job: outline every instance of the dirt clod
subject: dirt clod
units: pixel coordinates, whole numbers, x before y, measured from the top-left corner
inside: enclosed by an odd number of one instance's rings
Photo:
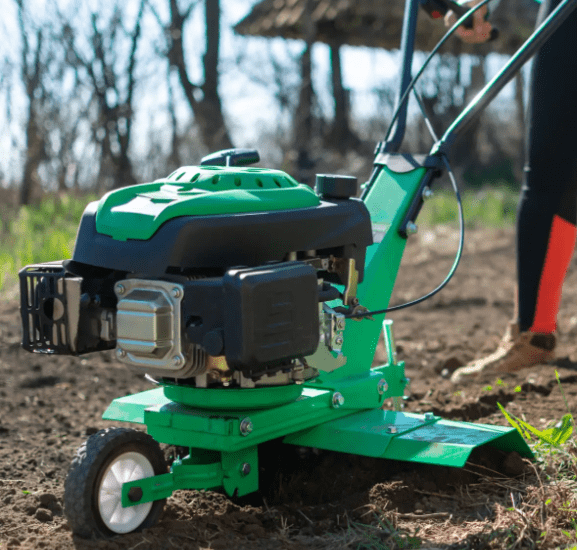
[[[42,522],[51,522],[53,519],[53,515],[51,511],[42,508],[38,508],[36,511],[35,516],[36,519]]]

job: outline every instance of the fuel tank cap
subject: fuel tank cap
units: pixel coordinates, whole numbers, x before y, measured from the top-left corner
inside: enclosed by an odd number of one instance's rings
[[[315,189],[318,195],[325,198],[334,199],[348,199],[357,195],[358,189],[358,182],[356,177],[339,175],[334,175],[320,174],[316,176]]]

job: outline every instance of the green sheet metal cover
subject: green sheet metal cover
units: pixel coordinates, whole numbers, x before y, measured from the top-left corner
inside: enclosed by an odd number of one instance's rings
[[[434,416],[378,410],[359,412],[346,417],[321,424],[311,429],[289,435],[283,440],[287,443],[297,445],[382,458],[457,467],[463,466],[474,448],[487,445],[506,452],[515,451],[522,456],[532,458],[532,452],[515,428],[445,420]]]
[[[168,177],[151,183],[132,186],[110,192],[99,201],[96,219],[96,228],[99,233],[111,236],[118,240],[146,240],[152,237],[162,224],[171,219],[182,216],[199,215],[218,215],[270,211],[314,207],[320,204],[320,200],[311,188],[298,182],[282,171],[257,168],[221,167],[182,167]]]

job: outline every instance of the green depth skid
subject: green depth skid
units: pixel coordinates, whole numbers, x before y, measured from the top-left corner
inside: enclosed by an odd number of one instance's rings
[[[103,419],[145,424],[149,433],[157,442],[190,447],[190,456],[174,463],[170,473],[122,484],[122,505],[126,507],[167,497],[176,489],[208,489],[221,487],[230,495],[245,495],[258,489],[258,471],[257,450],[259,444],[282,437],[285,443],[369,456],[459,467],[463,466],[474,448],[487,444],[503,451],[516,451],[523,457],[533,457],[529,448],[516,429],[443,420],[431,414],[419,415],[400,412],[398,405],[408,383],[404,373],[404,363],[397,363],[389,320],[384,322],[384,315],[376,315],[374,320],[347,319],[343,332],[342,352],[347,363],[336,368],[343,359],[328,351],[316,364],[314,355],[308,359],[320,372],[319,376],[301,385],[278,388],[241,389],[225,388],[218,390],[170,385],[114,400],[104,414]],[[430,169],[419,167],[399,174],[384,166],[364,201],[372,219],[374,244],[368,248],[364,280],[359,286],[357,295],[361,304],[371,310],[384,308],[389,301],[406,241],[398,230],[412,201]],[[370,368],[382,328],[389,359],[387,365]],[[129,499],[129,490],[139,486],[140,500]],[[391,399],[396,410],[382,410],[386,399]]]

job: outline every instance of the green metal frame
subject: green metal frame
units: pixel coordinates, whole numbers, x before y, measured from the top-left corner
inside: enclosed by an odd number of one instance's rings
[[[170,473],[124,484],[122,490],[122,505],[129,506],[167,497],[176,489],[208,489],[221,487],[230,495],[245,495],[258,489],[258,444],[281,437],[285,443],[369,456],[462,467],[475,447],[488,444],[503,450],[516,450],[521,456],[532,457],[530,449],[515,429],[442,420],[430,414],[419,415],[381,409],[388,398],[397,405],[408,383],[404,373],[404,363],[396,361],[390,321],[384,321],[384,315],[377,315],[374,320],[346,320],[342,351],[347,360],[344,365],[332,370],[330,365],[316,378],[300,386],[293,386],[288,401],[267,407],[266,393],[278,391],[274,388],[218,390],[168,386],[116,399],[104,414],[103,419],[145,424],[150,435],[159,442],[190,447],[190,456],[174,463]],[[374,244],[368,248],[364,279],[356,292],[361,304],[371,310],[383,309],[389,302],[406,242],[398,230],[413,199],[427,173],[427,169],[420,168],[404,173],[395,173],[384,166],[364,199],[373,223]],[[373,369],[371,365],[382,328],[389,362]],[[142,499],[130,501],[129,492],[132,487],[141,487]],[[339,358],[327,355],[324,359],[336,365]]]

